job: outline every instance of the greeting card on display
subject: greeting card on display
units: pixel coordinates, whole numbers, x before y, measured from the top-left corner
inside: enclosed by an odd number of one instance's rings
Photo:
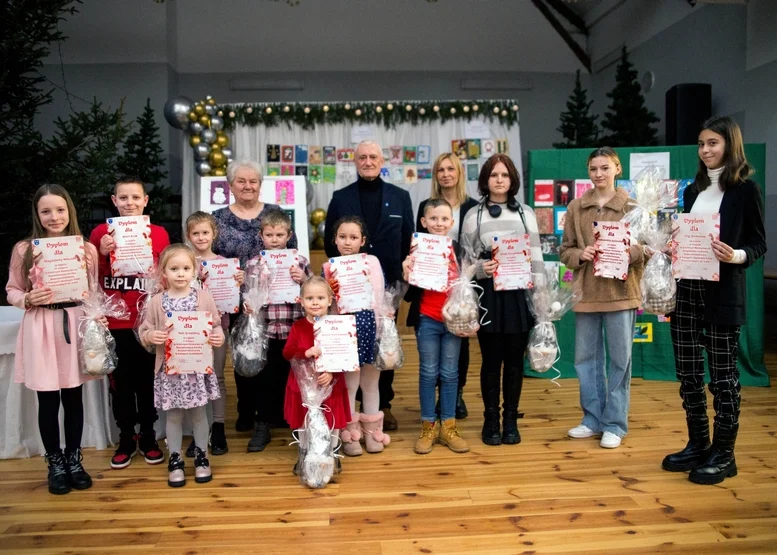
[[[126,216],[107,219],[108,229],[108,234],[112,236],[115,242],[115,248],[110,254],[111,272],[113,277],[143,275],[152,271],[154,266],[149,216]]]
[[[330,280],[334,280],[337,284],[335,296],[338,308],[340,314],[353,313],[374,308],[374,303],[372,285],[370,278],[370,270],[367,260],[367,254],[361,252],[360,254],[330,258],[325,277]]]
[[[316,318],[313,326],[314,330],[314,344],[321,349],[321,356],[314,360],[317,372],[328,372],[332,373],[356,371],[360,370],[358,354],[358,343],[355,316],[343,315],[338,316],[328,315]]]
[[[554,220],[554,212],[552,208],[535,208],[535,216],[538,226],[539,234],[553,234],[555,229]]]
[[[336,167],[331,165],[325,165],[323,168],[323,183],[328,184],[334,184],[336,181]]]
[[[678,183],[678,205],[679,209],[684,207],[684,193],[688,186],[694,183],[695,179],[681,179]]]
[[[404,165],[404,182],[407,184],[412,184],[417,182],[418,180],[417,167],[414,165]]]
[[[540,236],[540,244],[543,255],[558,255],[560,246],[560,236],[553,234],[544,234]]]
[[[552,207],[554,199],[554,180],[534,180],[534,205],[537,207],[547,206]]]
[[[594,256],[594,276],[598,277],[618,279],[624,281],[628,278],[631,234],[628,222],[593,221],[594,237],[594,247],[597,251]]]
[[[294,175],[294,166],[292,165],[282,165],[281,168],[281,176],[290,176]]]
[[[418,179],[421,180],[430,180],[432,176],[432,169],[430,168],[418,168]]]
[[[224,181],[215,181],[210,184],[210,200],[211,204],[216,205],[225,206],[230,204],[230,192],[228,183],[225,179]]]
[[[349,183],[355,181],[356,177],[356,170],[353,163],[338,163],[336,166],[337,179],[342,182]]]
[[[451,144],[452,146],[451,151],[457,155],[461,160],[467,160],[467,141],[464,139],[459,139],[457,140],[452,140]]]
[[[213,374],[213,350],[208,341],[213,329],[213,320],[209,311],[181,311],[179,312],[167,312],[165,325],[169,335],[165,341],[165,373],[170,374]]]
[[[593,188],[594,186],[593,182],[589,179],[575,179],[575,198],[581,198],[586,191]]]
[[[383,147],[382,149],[382,153],[385,165],[386,164],[388,164],[391,157],[391,151],[389,147]]]
[[[405,146],[403,149],[403,163],[408,164],[415,164],[417,155],[416,146]]]
[[[398,145],[393,145],[389,147],[390,152],[389,163],[392,165],[399,165],[403,163],[403,150],[402,146]]]
[[[567,206],[574,198],[574,180],[557,180],[555,183],[555,204],[561,206]]]
[[[281,161],[285,163],[294,163],[294,145],[283,145],[281,149]]]
[[[467,173],[467,180],[477,182],[479,175],[479,167],[477,163],[466,163]]]
[[[308,163],[311,165],[321,165],[323,162],[323,151],[321,146],[310,146],[309,149]]]
[[[703,215],[702,214],[672,214],[673,223],[679,228],[672,241],[672,260],[673,278],[678,279],[696,279],[714,281],[720,281],[720,263],[712,249],[712,239],[720,239],[720,213]]]
[[[267,169],[267,175],[270,176],[279,176],[281,175],[281,171],[280,166],[279,164],[268,164]]]
[[[269,293],[268,300],[269,304],[295,304],[300,294],[300,285],[292,279],[290,271],[292,267],[299,265],[299,258],[297,249],[278,249],[280,250],[260,251],[262,259],[270,273],[269,284]]]
[[[391,182],[394,184],[404,184],[404,168],[401,166],[393,166],[389,169],[391,169]]]
[[[30,277],[33,287],[38,288],[48,287],[52,289],[53,295],[51,303],[72,302],[80,301],[87,297],[89,288],[88,283],[86,257],[83,236],[64,236],[62,237],[34,239],[31,246],[32,252],[33,267],[30,273]]]
[[[296,165],[294,174],[296,175],[307,176],[308,174],[308,166],[304,165]]]
[[[268,144],[266,147],[266,157],[268,163],[276,162],[280,162],[281,153],[281,149],[280,145],[276,144]]]
[[[563,235],[566,217],[567,209],[566,207],[554,207],[554,230],[557,235]]]
[[[415,232],[412,236],[410,250],[413,261],[413,266],[407,280],[410,284],[423,289],[441,292],[447,291],[449,286],[448,279],[448,273],[453,246],[451,237],[441,236]]]
[[[628,194],[632,198],[636,198],[636,188],[634,180],[624,179],[618,179],[615,183],[616,187],[624,189]]]
[[[416,154],[418,164],[429,164],[431,155],[431,147],[428,145],[421,145],[417,147],[417,156]]]
[[[201,264],[202,269],[201,276],[205,285],[210,291],[219,312],[230,314],[239,312],[240,300],[240,289],[234,278],[235,274],[240,268],[239,258],[227,258],[223,259],[203,260]]]
[[[508,234],[493,238],[492,249],[492,257],[498,264],[493,276],[494,290],[534,289],[531,267],[530,238],[529,234]]]
[[[322,181],[322,166],[309,166],[309,170],[308,175],[310,184],[320,184]]]
[[[336,146],[323,146],[323,165],[335,165],[337,160],[336,151]]]
[[[490,157],[491,155],[496,153],[496,144],[494,140],[490,139],[485,139],[481,141],[482,152],[481,154],[486,157]]]
[[[355,149],[345,148],[343,149],[337,149],[336,154],[338,163],[353,163],[355,159]]]
[[[571,288],[574,277],[573,270],[566,267],[566,265],[560,263],[559,268],[559,284],[561,288]]]
[[[295,164],[308,164],[308,145],[295,145],[295,159],[294,157]]]
[[[471,139],[467,141],[467,159],[478,159],[481,155],[481,139]]]
[[[295,209],[291,208],[282,208],[282,210],[289,218],[291,222],[291,227],[292,233],[296,233],[296,228]]]
[[[295,204],[294,184],[294,180],[284,180],[280,179],[275,181],[275,203],[280,205]]]
[[[499,153],[509,155],[509,149],[508,140],[506,139],[497,139],[496,141],[497,149],[497,153]]]
[[[385,180],[390,181],[391,171],[389,167],[385,166],[381,168],[380,173],[380,177]]]

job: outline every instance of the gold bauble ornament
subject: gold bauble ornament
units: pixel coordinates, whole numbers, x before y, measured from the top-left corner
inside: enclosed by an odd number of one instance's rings
[[[218,167],[226,165],[226,158],[220,150],[212,151],[209,156],[209,161],[212,167]]]
[[[229,145],[229,137],[224,134],[218,134],[215,143],[216,144],[220,147],[225,147]]]
[[[195,147],[201,143],[201,137],[198,135],[191,135],[189,138],[189,143],[191,147]]]
[[[195,105],[193,110],[194,112],[198,117],[203,115],[206,114],[204,106],[199,103]]]
[[[215,100],[212,96],[208,96],[207,99],[207,103],[214,106],[216,105],[216,101]]]
[[[321,208],[317,208],[312,211],[310,215],[310,222],[313,226],[317,227],[321,222],[325,221],[326,217],[326,211]]]
[[[217,167],[212,170],[211,173],[212,176],[226,176],[226,169],[223,167]]]

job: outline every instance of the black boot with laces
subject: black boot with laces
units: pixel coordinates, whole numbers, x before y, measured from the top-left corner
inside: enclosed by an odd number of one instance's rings
[[[67,472],[72,487],[78,490],[82,490],[89,489],[92,485],[92,480],[90,476],[85,470],[82,465],[83,456],[80,448],[73,450],[66,450],[65,456]]]
[[[65,458],[61,450],[55,452],[46,454],[45,458],[48,465],[48,489],[50,493],[58,495],[70,493],[71,489],[68,477]]]

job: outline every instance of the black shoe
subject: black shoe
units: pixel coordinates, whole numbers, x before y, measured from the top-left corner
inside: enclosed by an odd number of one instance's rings
[[[75,489],[80,490],[84,490],[89,489],[92,485],[92,480],[90,476],[85,470],[82,465],[83,456],[80,448],[73,451],[66,451],[65,456],[67,473],[68,473],[70,485]]]
[[[505,411],[503,417],[502,443],[512,445],[521,443],[521,437],[517,425],[517,412]]]
[[[195,457],[196,453],[196,445],[194,440],[193,437],[190,443],[185,452],[185,456],[188,458],[192,458]]]
[[[467,419],[468,415],[468,411],[465,403],[463,397],[463,390],[459,388],[458,392],[455,412],[455,416],[457,420]]]
[[[45,457],[48,467],[48,489],[50,493],[58,495],[70,493],[71,487],[69,482],[65,458],[61,450],[52,453],[47,453]]]
[[[262,452],[271,440],[270,426],[264,422],[256,422],[253,435],[248,444],[247,449],[248,452]]]
[[[499,411],[486,411],[484,414],[484,422],[482,430],[482,442],[487,445],[494,445],[492,446],[500,445],[502,441],[502,437],[500,432]]]
[[[737,468],[734,454],[735,434],[733,438],[714,438],[710,454],[706,461],[701,465],[691,470],[689,476],[689,480],[695,483],[707,485],[717,484],[721,482],[726,478],[737,476]]]
[[[246,432],[254,430],[254,422],[253,417],[248,417],[244,418],[239,416],[236,421],[235,426],[235,430],[238,432]]]
[[[138,449],[144,457],[147,464],[154,465],[164,462],[165,457],[155,437],[155,433],[152,429],[147,431],[141,431],[138,441]]]
[[[704,421],[694,422],[688,421],[688,426],[689,440],[685,448],[678,452],[666,456],[662,462],[662,468],[668,471],[675,472],[682,472],[689,471],[703,464],[710,457],[711,447],[708,421],[705,417]]]
[[[227,440],[226,440],[224,423],[214,422],[211,427],[210,434],[210,441],[209,445],[211,454],[216,456],[226,454],[228,450]]]
[[[119,444],[110,462],[111,468],[118,469],[125,468],[131,464],[132,457],[135,456],[137,449],[137,441],[134,432],[129,433],[121,433],[120,435]]]

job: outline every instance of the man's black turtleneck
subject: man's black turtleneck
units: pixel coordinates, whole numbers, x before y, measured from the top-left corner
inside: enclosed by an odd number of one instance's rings
[[[378,223],[381,217],[381,211],[383,182],[381,178],[377,177],[373,180],[369,181],[359,176],[357,183],[359,192],[361,212],[362,216],[366,223],[369,237],[371,240],[375,237]]]

